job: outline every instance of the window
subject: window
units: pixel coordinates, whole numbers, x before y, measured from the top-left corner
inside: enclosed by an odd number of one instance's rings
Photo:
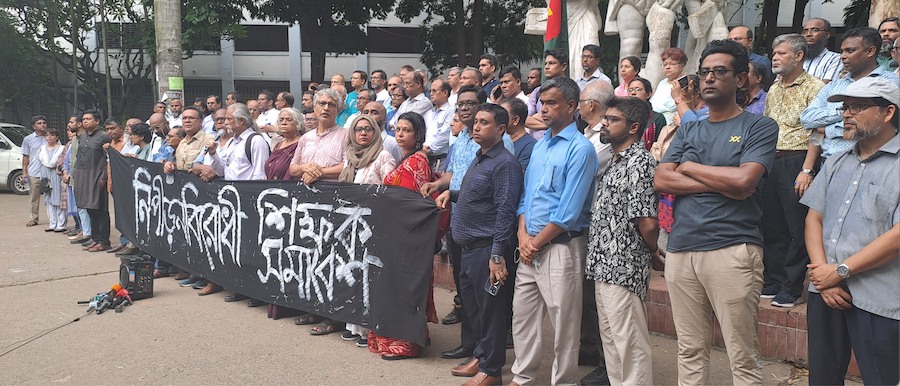
[[[284,25],[246,25],[246,38],[242,39],[235,39],[235,51],[264,51],[289,52],[288,35],[288,26]]]

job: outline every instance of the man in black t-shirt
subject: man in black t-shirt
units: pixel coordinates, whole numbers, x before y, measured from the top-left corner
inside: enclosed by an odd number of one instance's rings
[[[655,175],[655,190],[677,195],[674,222],[668,245],[665,272],[678,340],[678,362],[679,384],[707,384],[709,371],[709,338],[712,334],[711,317],[714,312],[719,321],[731,364],[734,385],[762,384],[762,368],[759,359],[758,306],[763,279],[761,220],[762,206],[760,183],[774,161],[778,127],[773,119],[743,111],[735,102],[735,92],[748,76],[749,59],[744,48],[734,41],[718,40],[710,43],[702,53],[699,75],[701,94],[709,107],[709,119],[686,123],[676,134]]]

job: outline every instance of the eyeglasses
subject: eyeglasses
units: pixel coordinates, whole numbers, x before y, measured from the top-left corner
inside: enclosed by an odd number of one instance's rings
[[[304,121],[307,122],[316,122],[317,120],[317,118],[313,117],[311,118],[304,118]]]
[[[455,106],[459,109],[465,107],[470,109],[480,105],[480,102],[476,101],[468,101],[464,102],[457,102]]]
[[[900,52],[900,46],[893,46],[891,50],[893,52]]]
[[[706,78],[711,72],[716,80],[722,80],[728,72],[732,72],[736,70],[730,70],[723,66],[718,66],[712,69],[705,68],[701,68],[696,74],[701,80]]]
[[[278,121],[280,123],[284,122],[285,123],[291,123],[295,122],[294,119],[290,118],[279,118]]]
[[[603,117],[602,115],[602,120],[605,120],[611,124],[615,123],[619,121],[627,121],[627,119],[621,118],[616,116],[608,115],[604,115]]]
[[[815,28],[811,28],[809,29],[803,29],[802,31],[802,35],[809,35],[814,34],[825,31],[824,29]]]
[[[630,88],[626,90],[626,91],[630,93],[633,92],[641,92],[646,90],[643,88],[638,87],[636,88]]]
[[[592,55],[582,55],[582,59],[586,59],[591,60],[595,59],[596,57]]]
[[[666,67],[672,67],[681,66],[683,65],[679,62],[664,62],[663,65],[664,69]]]
[[[169,138],[173,138],[177,137],[177,135],[167,134],[166,137]]]
[[[864,110],[868,109],[869,107],[878,106],[874,104],[853,104],[851,105],[845,106],[835,109],[839,115],[844,115],[845,111],[849,111],[851,115],[855,115],[859,114]]]
[[[322,108],[335,109],[337,109],[337,104],[332,102],[328,102],[320,101],[322,102],[318,102],[317,105],[318,106]]]
[[[159,130],[162,126],[163,125],[154,125],[156,126],[151,126],[151,129],[155,130]]]
[[[359,126],[354,128],[354,131],[357,133],[363,132],[370,133],[374,132],[374,128],[373,128],[370,126]]]

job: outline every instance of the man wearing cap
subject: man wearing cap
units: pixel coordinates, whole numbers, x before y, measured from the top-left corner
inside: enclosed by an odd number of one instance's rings
[[[900,209],[900,178],[900,138],[897,134],[900,99],[900,88],[895,82],[882,78],[866,77],[850,85],[844,92],[831,95],[827,102],[841,103],[844,138],[857,142],[851,149],[836,154],[828,159],[801,201],[809,210],[806,221],[806,244],[811,262],[809,276],[811,280],[808,310],[808,328],[810,384],[843,384],[852,351],[855,355],[864,384],[898,384],[900,377],[898,347],[900,320]]]

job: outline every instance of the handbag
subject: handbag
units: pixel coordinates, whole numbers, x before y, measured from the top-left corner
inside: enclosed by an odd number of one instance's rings
[[[50,193],[52,189],[51,185],[50,180],[49,178],[42,178],[40,181],[40,191],[43,195],[44,194]]]

